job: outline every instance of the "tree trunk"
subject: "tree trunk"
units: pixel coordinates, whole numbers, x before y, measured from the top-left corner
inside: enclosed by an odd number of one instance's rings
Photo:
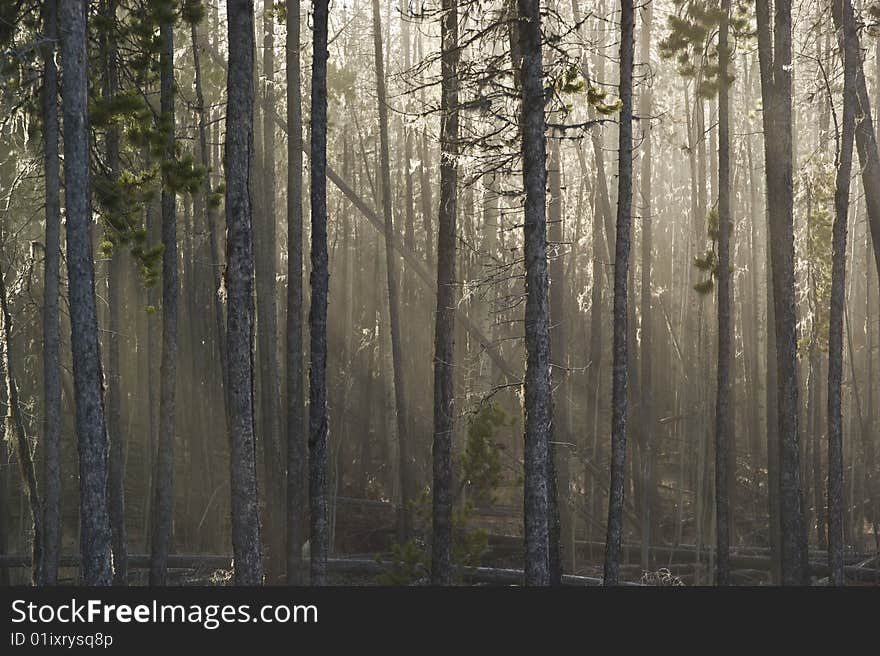
[[[110,530],[107,502],[107,436],[102,395],[102,375],[98,334],[90,226],[91,220],[89,170],[89,145],[86,1],[71,0],[61,3],[59,21],[61,37],[61,58],[64,76],[63,103],[67,261],[76,420],[76,427],[79,457],[80,505],[80,542],[83,584],[88,586],[107,585],[111,582]]]
[[[327,309],[329,282],[327,243],[326,162],[327,132],[327,45],[329,0],[315,0],[313,24],[313,57],[311,111],[311,279],[310,334],[309,483],[311,518],[310,557],[311,585],[325,585],[328,550],[327,481],[327,457],[328,423],[326,377],[327,353]]]
[[[641,473],[641,568],[646,571],[651,570],[650,549],[654,519],[655,477],[655,456],[653,372],[652,368],[655,356],[652,346],[652,258],[653,236],[652,171],[652,157],[653,153],[650,122],[652,107],[652,90],[646,81],[640,95],[640,113],[643,125],[640,182],[642,237],[641,300],[641,351],[640,355],[641,369],[640,407],[641,411],[640,449]],[[640,57],[642,64],[650,68],[651,39],[653,12],[653,3],[641,8],[642,26],[640,48]]]
[[[177,355],[178,293],[178,264],[176,202],[176,192],[171,176],[164,173],[161,202],[162,214],[162,243],[164,248],[162,258],[162,355],[160,368],[159,437],[155,470],[154,497],[151,545],[150,585],[166,585],[167,559],[171,544],[173,504],[175,427],[175,398]],[[162,45],[160,56],[161,127],[164,131],[164,166],[173,168],[175,160],[174,55],[173,21],[160,25]]]
[[[718,95],[719,118],[718,129],[718,218],[718,325],[717,378],[715,426],[715,510],[716,532],[716,566],[715,579],[716,585],[725,586],[730,584],[730,572],[729,551],[730,547],[729,502],[729,457],[732,422],[730,412],[732,349],[732,336],[731,244],[732,224],[730,202],[730,169],[729,86],[727,80],[729,61],[728,39],[730,0],[722,0],[718,47],[718,59],[720,83]]]
[[[59,298],[60,294],[60,187],[58,93],[58,75],[55,59],[56,43],[58,39],[58,0],[47,0],[43,5],[43,38],[42,56],[44,66],[41,96],[42,126],[43,130],[46,204],[46,228],[43,319],[43,393],[44,399],[43,448],[44,452],[43,507],[43,561],[40,567],[42,585],[57,585],[61,545],[61,435],[62,429]]]
[[[125,523],[124,464],[124,437],[121,425],[121,371],[120,354],[121,312],[123,276],[123,243],[115,243],[110,258],[107,274],[107,288],[109,310],[107,344],[108,377],[106,394],[107,400],[107,423],[109,446],[109,487],[108,494],[113,560],[113,585],[127,585],[127,540]],[[105,101],[112,102],[118,91],[117,48],[115,32],[116,22],[116,0],[107,0],[104,7],[106,26],[102,34],[101,46],[104,57],[103,97]],[[120,135],[118,126],[114,124],[108,126],[105,138],[106,162],[111,184],[117,185],[120,173]]]
[[[262,123],[262,161],[260,169],[262,198],[261,211],[256,213],[254,234],[257,318],[257,349],[259,357],[260,383],[260,411],[259,434],[263,440],[266,520],[265,534],[269,545],[267,561],[268,579],[274,582],[281,573],[284,557],[283,498],[280,438],[280,417],[277,324],[276,279],[275,154],[275,125],[269,116],[264,116]],[[274,77],[274,10],[271,0],[263,0],[263,25],[264,31],[262,73],[265,82],[264,105],[275,106]]]
[[[525,426],[524,445],[524,504],[525,580],[527,585],[544,586],[550,584],[548,458],[552,413],[550,369],[550,328],[546,236],[546,154],[540,7],[538,0],[517,0],[521,54],[520,78],[522,91],[520,126],[522,143],[523,179],[525,193],[524,216],[524,246],[526,301],[525,314],[525,343],[527,355],[524,385]]]
[[[842,127],[837,162],[835,189],[835,215],[832,230],[832,274],[829,325],[828,420],[828,516],[829,520],[828,557],[832,584],[839,586],[844,585],[843,484],[843,448],[841,391],[843,367],[843,325],[845,298],[847,228],[853,143],[855,138],[857,101],[857,70],[860,54],[854,15],[850,0],[833,0],[832,10],[835,23],[843,35],[839,35],[844,65],[844,96]]]
[[[621,0],[620,96],[622,103],[619,122],[618,200],[617,208],[614,277],[613,315],[612,413],[611,437],[612,446],[608,517],[603,581],[606,586],[618,585],[619,577],[624,497],[624,484],[627,426],[627,369],[628,361],[627,324],[627,285],[631,232],[632,174],[632,87],[634,48],[634,9],[632,0]]]
[[[227,84],[226,146],[225,151],[227,234],[227,266],[226,270],[228,386],[227,391],[230,437],[232,535],[236,585],[260,585],[263,577],[256,470],[255,410],[254,405],[254,296],[253,292],[254,260],[252,234],[251,174],[254,161],[254,21],[253,4],[248,0],[229,0],[227,4],[229,53]]]
[[[300,81],[300,0],[287,0],[286,72],[287,90],[288,157],[287,188],[288,271],[286,341],[287,424],[287,584],[302,585],[306,580],[302,565],[302,546],[305,540],[307,459],[305,429],[303,341],[303,208],[302,103]]]
[[[781,537],[781,573],[783,585],[801,585],[810,581],[806,556],[806,529],[803,514],[799,459],[797,340],[794,284],[793,185],[792,148],[792,102],[791,91],[792,73],[791,0],[777,0],[771,46],[770,15],[767,0],[756,0],[763,106],[770,255],[776,340],[777,401],[779,456],[779,498]]]
[[[434,366],[434,401],[432,573],[432,583],[436,585],[450,585],[452,578],[452,565],[451,561],[453,492],[452,487],[452,441],[454,426],[454,356],[455,310],[457,303],[455,262],[456,250],[458,124],[458,14],[456,0],[443,0],[441,60],[442,74],[441,120],[440,201],[438,216],[437,287],[437,307],[435,323]]]

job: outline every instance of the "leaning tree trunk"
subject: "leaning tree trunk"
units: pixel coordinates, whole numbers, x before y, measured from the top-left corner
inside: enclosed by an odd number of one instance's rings
[[[325,585],[328,553],[327,474],[328,420],[326,378],[327,354],[327,309],[329,286],[327,239],[326,160],[327,134],[327,80],[329,0],[315,0],[313,24],[313,57],[311,111],[311,174],[310,178],[311,224],[311,293],[309,323],[310,337],[309,426],[309,480],[311,537],[310,542],[310,572],[312,585]]]
[[[828,418],[828,515],[829,521],[828,556],[831,581],[835,586],[845,585],[844,566],[843,504],[843,443],[841,391],[843,367],[843,325],[845,298],[847,228],[853,144],[855,140],[857,99],[857,70],[860,54],[853,9],[849,0],[833,0],[832,7],[835,23],[842,28],[841,47],[844,64],[844,79],[842,128],[837,163],[835,190],[835,216],[832,229],[832,271],[829,325]]]
[[[70,313],[77,442],[79,454],[80,508],[80,547],[83,584],[93,586],[111,584],[110,529],[107,502],[107,438],[102,395],[102,374],[97,322],[93,259],[90,232],[91,217],[90,196],[86,0],[70,0],[62,3],[59,19],[61,37],[61,60],[64,74],[63,107],[68,290]]]
[[[287,427],[287,507],[287,583],[296,585],[306,582],[302,562],[302,546],[305,540],[306,472],[305,410],[303,375],[303,292],[302,281],[303,259],[303,214],[302,197],[303,191],[302,120],[300,76],[300,0],[287,0],[286,72],[287,90],[288,157],[287,190],[288,269],[286,337]]]
[[[46,220],[43,325],[43,393],[44,397],[43,448],[44,452],[43,503],[43,562],[40,568],[42,585],[57,585],[61,545],[61,438],[62,426],[59,299],[60,291],[60,204],[58,82],[55,53],[58,36],[58,0],[47,0],[43,5],[43,83],[41,91],[41,105],[44,149]]]
[[[452,441],[454,426],[454,348],[456,295],[456,247],[458,124],[458,16],[456,0],[443,0],[441,60],[442,76],[441,119],[440,202],[438,218],[437,285],[437,310],[435,322],[434,365],[434,400],[433,482],[432,581],[435,585],[450,585],[452,578],[451,548],[452,544]]]
[[[632,85],[634,50],[634,13],[633,0],[621,0],[620,87],[621,106],[619,127],[618,198],[614,270],[612,380],[612,424],[611,429],[612,451],[607,531],[604,568],[604,585],[609,586],[618,584],[620,564],[619,560],[622,536],[627,419],[627,374],[628,356],[627,329],[627,282],[631,234],[632,172]]]
[[[254,22],[253,3],[248,0],[229,0],[227,4],[229,56],[228,62],[225,164],[226,179],[227,247],[226,286],[227,292],[227,334],[228,380],[227,397],[230,437],[232,533],[235,579],[236,585],[260,585],[263,577],[256,470],[254,387],[254,292],[253,288],[254,264],[252,229],[251,173],[254,161]]]
[[[536,0],[517,0],[521,59],[520,77],[522,92],[520,127],[522,140],[523,180],[525,193],[524,240],[526,300],[525,315],[525,340],[527,356],[524,386],[525,426],[524,445],[524,505],[525,581],[527,585],[544,586],[550,584],[550,572],[548,463],[552,408],[550,372],[550,328],[546,236],[546,153],[540,13],[540,2]]]
[[[150,585],[166,585],[167,560],[170,547],[172,527],[174,470],[175,412],[176,365],[177,361],[178,277],[176,207],[176,192],[171,174],[164,173],[161,200],[161,228],[163,249],[162,270],[162,352],[160,368],[159,433],[155,470],[153,515],[151,543]],[[160,56],[160,120],[164,134],[163,170],[170,171],[175,163],[174,54],[173,21],[167,21],[160,26],[162,45]]]

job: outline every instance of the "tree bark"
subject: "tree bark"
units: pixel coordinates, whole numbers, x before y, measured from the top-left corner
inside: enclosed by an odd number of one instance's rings
[[[309,485],[311,514],[310,561],[311,585],[325,585],[328,553],[327,476],[327,462],[328,423],[326,377],[327,353],[327,310],[329,283],[327,244],[326,159],[327,137],[327,71],[328,49],[327,45],[329,0],[315,0],[313,12],[313,54],[311,116],[311,257],[310,344],[309,433]]]
[[[227,4],[229,54],[227,84],[226,144],[225,153],[227,233],[227,266],[226,270],[228,386],[227,391],[230,437],[232,533],[235,572],[234,576],[236,585],[260,585],[263,577],[256,470],[255,410],[254,403],[254,261],[252,227],[251,174],[254,162],[254,12],[252,0],[229,0]]]
[[[43,443],[44,454],[43,501],[43,561],[40,567],[42,585],[57,585],[61,543],[61,438],[62,428],[59,297],[60,293],[60,186],[58,94],[58,74],[55,59],[58,36],[58,0],[48,0],[42,4],[43,36],[42,57],[44,66],[41,99],[46,205],[46,222],[43,321],[43,398],[44,402]]]
[[[303,209],[302,102],[300,80],[300,0],[287,0],[286,72],[287,90],[288,160],[287,187],[288,272],[286,333],[287,433],[287,584],[304,584],[306,578],[302,563],[302,546],[305,540],[307,459],[305,429],[304,371],[303,352]]]
[[[839,145],[835,186],[835,215],[832,230],[832,273],[829,324],[828,421],[828,517],[829,523],[828,556],[832,585],[845,585],[844,566],[843,495],[843,438],[841,392],[843,368],[843,325],[845,301],[847,229],[853,144],[856,130],[857,90],[857,71],[860,55],[854,15],[850,0],[833,0],[832,10],[844,61],[843,115]]]
[[[725,586],[730,584],[730,565],[729,561],[730,537],[729,514],[729,455],[732,423],[730,413],[731,373],[732,357],[731,247],[732,225],[730,202],[730,171],[729,86],[727,80],[729,64],[729,50],[728,43],[730,0],[722,0],[718,47],[719,84],[718,101],[719,112],[718,135],[718,305],[718,324],[717,377],[715,424],[715,461],[716,585]]]
[[[176,192],[169,175],[165,173],[163,177],[161,204],[162,221],[161,226],[163,250],[162,261],[162,354],[160,368],[159,437],[155,469],[154,497],[151,545],[150,585],[165,586],[167,573],[167,559],[171,544],[173,504],[175,427],[176,425],[175,406],[177,347],[178,300],[179,292],[176,203]],[[173,20],[159,26],[162,45],[160,56],[160,125],[164,138],[164,167],[172,167],[175,161],[174,54]]]
[[[517,0],[519,41],[521,52],[520,78],[522,93],[520,125],[522,145],[524,195],[524,243],[526,300],[525,315],[525,342],[527,355],[524,388],[525,432],[524,439],[524,508],[525,576],[526,585],[545,586],[550,584],[548,459],[552,412],[550,369],[550,329],[546,232],[546,152],[540,12],[539,0]]]
[[[767,0],[756,0],[763,106],[770,255],[776,340],[776,351],[779,483],[779,509],[781,533],[781,574],[783,585],[802,585],[810,581],[806,556],[806,527],[804,522],[799,460],[799,437],[796,311],[794,293],[793,176],[792,153],[792,100],[791,93],[792,73],[791,0],[778,0],[775,4],[774,24],[771,44],[770,15]]]
[[[61,59],[64,77],[63,100],[67,262],[77,439],[79,455],[80,505],[80,545],[82,561],[82,583],[89,586],[107,585],[111,584],[110,531],[107,501],[107,436],[102,395],[102,375],[98,334],[94,280],[94,267],[90,234],[91,213],[90,202],[88,95],[86,4],[85,0],[70,0],[60,4],[59,24],[61,39]]]
[[[458,13],[456,0],[443,0],[441,58],[442,80],[441,115],[440,200],[438,216],[437,287],[437,305],[435,323],[434,366],[434,401],[433,482],[432,583],[436,585],[450,585],[452,578],[452,564],[451,560],[453,495],[452,486],[452,442],[454,426],[454,357],[455,309],[457,304],[456,269],[457,169],[459,116],[458,103]]]
[[[632,0],[621,0],[620,97],[622,102],[619,123],[618,199],[616,225],[613,310],[612,421],[611,430],[612,452],[607,531],[603,581],[606,586],[617,585],[619,581],[620,555],[624,498],[624,481],[627,429],[628,382],[627,378],[628,352],[627,329],[627,286],[631,233],[632,173],[632,85],[634,50],[634,8]]]

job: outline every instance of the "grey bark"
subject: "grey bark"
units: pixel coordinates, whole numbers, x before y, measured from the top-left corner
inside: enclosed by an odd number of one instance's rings
[[[80,505],[80,542],[83,584],[91,586],[111,584],[110,531],[107,498],[107,436],[102,394],[102,373],[99,347],[94,280],[94,267],[90,234],[91,214],[90,203],[87,42],[85,0],[70,0],[60,4],[59,25],[63,79],[63,105],[67,262],[77,439],[79,455]]]
[[[59,296],[60,292],[60,184],[58,94],[58,74],[55,59],[58,37],[58,0],[48,0],[42,4],[43,36],[42,57],[44,66],[41,99],[45,177],[46,221],[43,319],[43,392],[44,410],[43,433],[44,466],[43,481],[43,561],[40,567],[41,585],[57,585],[61,543],[61,439],[62,429]]]
[[[715,422],[715,459],[716,585],[725,586],[730,584],[730,563],[729,488],[730,443],[732,424],[730,408],[732,352],[731,249],[732,224],[730,201],[730,167],[729,86],[726,80],[728,73],[730,52],[728,45],[730,0],[722,0],[718,47],[718,60],[720,84],[718,95],[719,118],[718,129],[718,214],[719,222],[718,251],[718,322],[717,376]]]
[[[548,459],[552,414],[550,367],[550,330],[546,224],[546,151],[540,13],[540,3],[536,0],[517,0],[519,42],[521,53],[520,79],[522,91],[520,126],[522,143],[523,179],[525,193],[524,216],[524,243],[526,299],[525,320],[526,369],[524,383],[525,433],[524,438],[524,509],[525,577],[527,585],[545,586],[550,584]]]
[[[287,434],[287,584],[304,584],[305,578],[302,563],[302,545],[305,541],[307,457],[306,453],[303,342],[303,207],[302,104],[300,80],[300,0],[287,0],[286,70],[288,143],[287,198],[288,261],[286,336]]]
[[[266,519],[265,534],[269,547],[267,561],[269,578],[273,580],[282,572],[284,531],[283,524],[284,491],[282,485],[282,452],[280,446],[280,419],[277,323],[276,280],[276,229],[275,206],[276,178],[275,155],[275,124],[267,115],[262,122],[262,160],[260,170],[262,199],[261,212],[255,212],[254,234],[257,318],[257,350],[259,358],[260,382],[259,434],[263,441],[263,453]],[[268,106],[275,106],[274,11],[271,0],[263,0],[263,48],[262,75],[264,82],[263,103]]]
[[[155,466],[153,517],[152,523],[150,585],[166,585],[167,559],[170,548],[172,529],[174,469],[176,366],[177,362],[178,297],[179,293],[176,202],[176,193],[169,176],[163,175],[161,202],[161,228],[163,249],[162,262],[162,353],[160,367],[159,432]],[[175,161],[174,62],[174,50],[173,21],[168,21],[159,26],[162,45],[160,56],[160,102],[161,120],[165,140],[163,157],[165,166],[172,166]]]
[[[620,555],[624,498],[624,481],[627,429],[628,382],[627,377],[628,353],[627,326],[627,282],[631,236],[632,172],[632,85],[634,50],[634,9],[632,0],[622,0],[621,7],[620,76],[620,98],[622,102],[619,120],[618,197],[616,227],[613,310],[612,417],[611,433],[612,447],[608,518],[603,582],[608,587],[619,583]]]
[[[806,556],[806,533],[800,480],[796,311],[794,293],[793,178],[792,149],[792,67],[791,0],[779,0],[774,7],[774,22],[771,44],[770,11],[766,0],[756,0],[762,90],[770,254],[776,340],[777,406],[778,423],[780,546],[782,584],[801,585],[808,582],[809,574]]]
[[[832,273],[829,323],[828,390],[828,531],[828,558],[832,584],[840,586],[845,584],[844,567],[843,504],[843,435],[841,393],[843,366],[843,325],[845,301],[847,228],[853,144],[855,138],[857,101],[857,70],[860,54],[853,10],[850,0],[833,0],[832,10],[844,61],[843,115],[839,145],[835,186],[835,215],[832,230]]]
[[[454,351],[455,317],[457,301],[456,274],[457,167],[459,119],[458,108],[458,16],[456,0],[443,0],[441,59],[442,79],[441,117],[440,200],[438,216],[437,255],[437,300],[435,324],[434,361],[434,399],[433,478],[432,583],[436,585],[450,585],[452,578],[452,565],[451,561],[453,496],[452,485],[452,444],[454,425]]]
[[[227,334],[228,380],[227,397],[230,435],[232,534],[235,575],[236,585],[260,585],[263,577],[256,471],[254,384],[254,260],[252,230],[251,176],[254,160],[254,13],[252,0],[229,0],[227,7],[229,52],[227,86],[226,144],[224,153],[226,178],[227,248],[226,286],[227,292]]]
[[[326,156],[327,142],[327,80],[329,0],[315,0],[313,11],[313,57],[311,111],[311,174],[310,178],[311,224],[311,291],[309,325],[310,331],[309,430],[309,481],[311,534],[310,539],[310,572],[312,585],[326,585],[327,560],[329,544],[327,503],[328,425],[326,375],[327,355],[327,310],[329,287],[329,278],[327,244]]]

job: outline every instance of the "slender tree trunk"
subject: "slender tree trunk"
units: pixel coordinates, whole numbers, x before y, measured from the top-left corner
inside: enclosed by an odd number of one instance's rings
[[[618,195],[614,274],[613,319],[612,410],[611,440],[612,444],[609,504],[604,569],[604,585],[609,586],[617,585],[619,577],[624,495],[625,456],[626,452],[628,383],[627,378],[628,353],[627,332],[627,283],[631,236],[632,172],[632,87],[634,48],[634,8],[632,0],[621,0],[620,93],[622,104],[619,121]]]
[[[176,368],[177,364],[177,336],[179,283],[177,238],[176,193],[171,177],[167,173],[163,176],[162,199],[162,243],[164,248],[162,263],[162,356],[160,368],[159,437],[156,467],[151,546],[150,585],[166,585],[167,559],[171,544],[172,532],[174,469]],[[161,24],[160,82],[161,124],[164,131],[164,165],[170,167],[175,163],[174,58],[173,21]]]
[[[300,81],[300,0],[287,0],[286,66],[288,143],[287,201],[288,259],[286,344],[287,424],[287,584],[303,584],[306,580],[302,559],[302,546],[305,540],[307,459],[305,429],[303,338],[303,208],[302,103]]]
[[[327,45],[329,0],[314,0],[311,116],[311,278],[310,335],[309,482],[311,517],[310,557],[312,585],[325,585],[328,549],[327,482],[327,461],[328,423],[326,377],[327,353],[327,309],[329,282],[327,246],[326,159],[327,135]]]
[[[42,4],[43,36],[42,56],[44,68],[41,95],[42,125],[43,129],[46,207],[46,220],[43,325],[43,395],[44,399],[43,446],[44,451],[43,508],[43,562],[40,568],[42,585],[57,585],[61,545],[61,437],[62,429],[59,298],[60,294],[60,186],[58,94],[58,75],[55,59],[56,44],[58,39],[58,0],[48,0]]]
[[[716,566],[715,579],[716,585],[725,586],[730,584],[730,570],[729,553],[730,541],[728,472],[732,422],[730,412],[732,349],[732,337],[731,244],[732,224],[730,202],[730,171],[729,86],[727,82],[729,63],[728,39],[730,0],[722,0],[718,47],[719,57],[720,85],[718,95],[719,116],[718,131],[718,207],[719,225],[718,248],[718,315],[717,388],[715,424],[715,510],[716,532]]]
[[[651,569],[650,550],[654,520],[655,476],[655,456],[653,372],[652,367],[656,356],[653,350],[652,327],[652,258],[653,236],[652,171],[652,159],[653,153],[650,122],[652,107],[652,89],[645,82],[640,95],[640,111],[643,129],[640,182],[642,236],[641,301],[641,354],[641,391],[640,395],[641,421],[640,441],[641,463],[641,562],[643,571]],[[653,2],[641,8],[642,26],[640,48],[640,61],[650,69],[650,63]]]
[[[517,0],[519,42],[522,50],[520,76],[522,92],[520,125],[521,133],[525,198],[524,234],[526,302],[525,315],[525,340],[527,356],[524,384],[525,409],[524,464],[525,469],[524,494],[525,579],[527,585],[544,586],[550,584],[549,503],[548,459],[552,412],[550,369],[550,330],[546,224],[546,152],[540,12],[539,0]]]
[[[843,522],[843,448],[841,390],[843,367],[843,325],[845,298],[847,228],[853,144],[855,137],[857,101],[857,70],[860,54],[854,16],[850,0],[834,0],[832,7],[835,24],[841,28],[840,42],[844,64],[844,96],[842,128],[839,146],[835,187],[835,215],[832,231],[832,266],[831,299],[829,322],[828,423],[828,505],[829,525],[828,556],[832,584],[840,586],[845,584],[843,551],[844,547]]]
[[[456,250],[458,124],[458,19],[456,0],[443,0],[441,60],[442,74],[441,119],[440,202],[438,217],[437,287],[437,306],[435,324],[434,371],[433,511],[432,552],[432,583],[436,585],[450,585],[452,578],[451,550],[452,546],[452,441],[454,426],[454,356],[455,310],[457,303],[455,262]]]
[[[123,276],[124,272],[122,243],[116,243],[109,260],[107,279],[109,314],[107,344],[108,351],[107,412],[107,425],[110,448],[109,455],[109,488],[108,493],[113,560],[113,585],[127,585],[127,540],[125,524],[125,506],[124,483],[125,472],[124,453],[124,437],[121,426],[121,371],[120,354],[121,312]],[[105,58],[104,67],[103,94],[105,101],[112,102],[117,93],[118,83],[116,30],[116,0],[107,0],[104,7],[107,22],[101,46]],[[120,135],[118,126],[114,124],[108,127],[105,139],[106,162],[111,182],[117,185],[120,172]]]
[[[275,581],[283,569],[284,549],[282,463],[280,443],[280,416],[277,325],[276,279],[275,148],[275,122],[266,114],[263,119],[261,178],[260,190],[263,195],[261,206],[262,212],[256,213],[254,235],[257,313],[257,346],[260,374],[260,435],[263,441],[264,460],[266,523],[265,532],[269,547],[267,562],[269,580]],[[262,72],[265,86],[263,100],[264,106],[275,107],[274,75],[275,59],[274,9],[271,0],[263,0],[263,26],[264,30]]]
[[[5,418],[7,436],[11,436],[31,517],[31,537],[32,555],[31,560],[32,584],[37,585],[42,579],[40,568],[43,558],[42,509],[37,487],[37,477],[26,433],[16,377],[12,343],[13,336],[12,319],[5,282],[0,273],[0,313],[2,313],[3,339],[6,345],[5,375],[7,414]]]
[[[257,486],[254,391],[254,295],[253,291],[254,263],[252,232],[251,176],[254,162],[254,4],[248,0],[228,0],[227,5],[229,54],[227,84],[226,144],[225,153],[227,233],[227,266],[226,270],[228,386],[227,391],[230,437],[232,533],[236,585],[260,585],[263,577]]]
[[[91,220],[89,170],[88,77],[86,14],[86,1],[69,0],[60,4],[61,61],[64,75],[63,103],[67,261],[77,438],[79,455],[80,505],[80,543],[83,584],[91,586],[111,584],[110,528],[107,501],[107,436],[101,387],[102,377],[94,282],[94,269],[90,233]]]
[[[411,470],[409,437],[407,433],[407,408],[401,342],[399,310],[400,310],[397,258],[393,246],[395,238],[393,218],[388,129],[388,109],[386,97],[384,65],[379,0],[372,0],[373,29],[379,121],[381,182],[386,251],[386,274],[388,286],[389,312],[393,375],[399,462],[400,490],[401,495],[398,537],[401,544],[410,538],[412,531],[409,501],[411,497],[410,470]]]

